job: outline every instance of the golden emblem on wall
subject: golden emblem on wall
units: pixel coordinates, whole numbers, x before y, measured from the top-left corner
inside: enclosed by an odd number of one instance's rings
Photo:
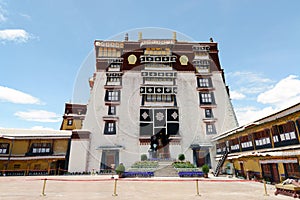
[[[183,65],[187,65],[188,63],[188,57],[185,55],[181,55],[183,56],[180,56],[179,60],[182,66]]]
[[[133,65],[134,64],[136,63],[137,59],[137,58],[134,54],[130,54],[132,55],[128,56],[128,63]]]

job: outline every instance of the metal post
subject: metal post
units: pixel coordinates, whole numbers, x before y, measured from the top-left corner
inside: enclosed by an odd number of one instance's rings
[[[119,179],[114,179],[114,192],[112,196],[118,196],[117,191],[117,180]]]
[[[197,192],[196,196],[202,196],[199,194],[199,190],[198,179],[196,179],[196,192]]]
[[[43,183],[42,196],[46,196],[45,192],[46,184],[47,179],[45,178]]]
[[[269,196],[268,192],[267,194],[266,181],[265,180],[263,181],[264,185],[264,196]]]

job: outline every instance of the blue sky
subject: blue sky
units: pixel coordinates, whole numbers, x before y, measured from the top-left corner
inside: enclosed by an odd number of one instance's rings
[[[300,38],[300,0],[220,0],[176,1],[172,0],[160,1],[155,0],[147,1],[126,0],[122,1],[108,1],[90,0],[86,1],[56,0],[0,0],[0,127],[7,128],[46,128],[59,129],[64,109],[64,104],[72,99],[74,86],[78,71],[93,48],[94,39],[107,39],[121,32],[137,28],[150,27],[160,27],[175,30],[187,35],[197,41],[208,41],[211,36],[219,44],[221,66],[225,69],[226,81],[230,88],[232,100],[239,122],[243,124],[291,105],[300,101]]]

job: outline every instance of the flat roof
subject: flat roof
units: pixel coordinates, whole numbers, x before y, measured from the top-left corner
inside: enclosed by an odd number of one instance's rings
[[[0,128],[0,138],[6,138],[10,139],[17,138],[37,138],[35,137],[42,138],[46,138],[44,137],[50,138],[48,137],[55,138],[70,138],[72,134],[72,131],[66,130],[50,130],[42,129],[38,130],[32,129],[23,129],[5,128]]]

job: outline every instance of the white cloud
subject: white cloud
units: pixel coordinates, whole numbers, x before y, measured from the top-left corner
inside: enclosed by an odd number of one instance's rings
[[[57,122],[61,121],[61,116],[60,116],[57,114],[56,113],[43,110],[30,110],[26,111],[20,111],[15,113],[14,115],[24,120],[28,121],[45,122]]]
[[[254,121],[267,116],[280,110],[277,109],[274,109],[270,106],[262,109],[250,106],[249,107],[235,108],[235,112],[240,126]]]
[[[243,125],[247,123],[252,122],[259,119],[267,116],[274,113],[300,102],[300,79],[298,79],[298,76],[291,75],[279,81],[270,89],[261,93],[257,97],[257,101],[255,106],[248,106],[242,107],[242,106],[235,108],[236,115],[238,119],[240,125]],[[265,104],[266,107],[260,109],[257,105],[257,103]]]
[[[27,94],[18,90],[17,90],[10,88],[2,86],[0,86],[0,101],[4,101],[19,104],[42,104],[40,100],[38,98],[34,97],[29,94]]]
[[[227,74],[228,76],[237,77],[240,79],[244,79],[242,80],[249,82],[255,82],[253,83],[259,82],[263,82],[267,83],[272,82],[272,80],[268,78],[263,77],[263,76],[261,73],[257,73],[245,71],[235,71],[237,72],[232,72]]]
[[[245,98],[246,96],[243,94],[239,92],[235,91],[230,91],[230,98],[233,100],[240,100]]]
[[[24,43],[28,41],[28,40],[32,38],[32,37],[29,33],[22,29],[7,29],[3,30],[0,30],[0,41],[4,42],[6,41],[10,41],[20,43]]]
[[[239,93],[255,95],[270,89],[271,85],[274,82],[270,79],[265,77],[264,76],[263,74],[250,72],[244,71],[236,71],[238,72],[233,72],[226,74],[229,84],[232,88],[236,88],[234,90],[239,92]]]
[[[282,109],[292,105],[300,102],[300,79],[296,79],[299,77],[294,75],[291,75],[281,80],[271,89],[258,95],[257,100],[259,102],[265,104],[270,104],[277,108]]]
[[[0,4],[0,23],[5,22],[7,19],[5,16],[7,12]]]

